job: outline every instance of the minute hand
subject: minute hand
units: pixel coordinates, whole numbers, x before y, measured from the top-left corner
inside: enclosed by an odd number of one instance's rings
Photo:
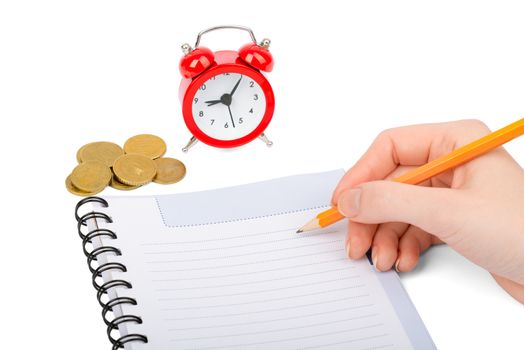
[[[230,94],[230,97],[232,97],[239,85],[241,81],[243,76],[241,75],[240,79],[238,81],[233,88]]]
[[[235,129],[235,126],[236,128],[233,116],[231,110],[230,106],[228,104],[227,108],[228,107],[229,114],[231,119],[232,125]]]

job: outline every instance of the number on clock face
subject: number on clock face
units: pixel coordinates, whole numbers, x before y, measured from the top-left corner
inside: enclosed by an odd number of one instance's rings
[[[240,138],[252,132],[260,123],[265,113],[266,105],[265,96],[261,87],[255,80],[248,76],[237,73],[223,73],[212,77],[202,84],[194,96],[192,104],[192,111],[193,117],[199,129],[209,136],[221,140],[231,140]]]

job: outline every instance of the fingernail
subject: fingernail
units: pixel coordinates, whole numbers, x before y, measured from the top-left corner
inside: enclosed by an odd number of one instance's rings
[[[348,258],[350,258],[350,242],[348,241],[346,245],[346,253]]]
[[[397,272],[401,272],[399,270],[399,265],[400,259],[399,257],[396,261],[395,265],[395,269]]]
[[[356,188],[342,193],[339,198],[338,202],[337,207],[341,214],[349,218],[353,217],[357,215],[359,210],[360,204],[361,188]]]
[[[373,265],[375,269],[375,270],[380,271],[378,268],[377,263],[378,257],[376,253],[374,251],[372,254],[372,259]]]

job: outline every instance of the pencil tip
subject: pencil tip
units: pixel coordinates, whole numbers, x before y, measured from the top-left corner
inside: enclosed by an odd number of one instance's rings
[[[318,222],[318,219],[316,218],[310,221],[303,226],[298,229],[297,233],[309,232],[309,231],[317,229],[321,227]]]

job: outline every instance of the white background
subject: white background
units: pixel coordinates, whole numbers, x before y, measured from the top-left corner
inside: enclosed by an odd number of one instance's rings
[[[281,176],[351,166],[382,129],[400,125],[470,118],[482,119],[494,130],[524,116],[524,9],[519,1],[299,1],[198,1],[2,1],[0,5],[0,125],[2,227],[0,301],[2,349],[109,349],[105,329],[75,227],[72,210],[78,198],[67,193],[63,182],[74,166],[76,150],[87,142],[106,140],[122,144],[128,137],[140,133],[154,133],[164,138],[169,146],[167,155],[179,158],[187,164],[187,177],[179,184],[168,186],[153,184],[124,195],[172,193],[220,187]],[[231,23],[251,26],[258,38],[271,37],[276,69],[268,77],[275,90],[277,105],[274,119],[266,134],[276,143],[270,150],[258,140],[240,149],[223,152],[198,143],[187,155],[179,151],[190,136],[182,121],[178,96],[180,45],[186,41],[193,43],[199,31],[213,25]],[[505,294],[484,271],[442,246],[426,253],[416,271],[401,276],[405,286],[439,349],[524,348],[524,308]],[[204,36],[202,44],[214,49],[236,49],[250,39],[245,33],[225,32]],[[507,149],[524,165],[524,139],[507,144]],[[116,194],[110,188],[104,194]]]

